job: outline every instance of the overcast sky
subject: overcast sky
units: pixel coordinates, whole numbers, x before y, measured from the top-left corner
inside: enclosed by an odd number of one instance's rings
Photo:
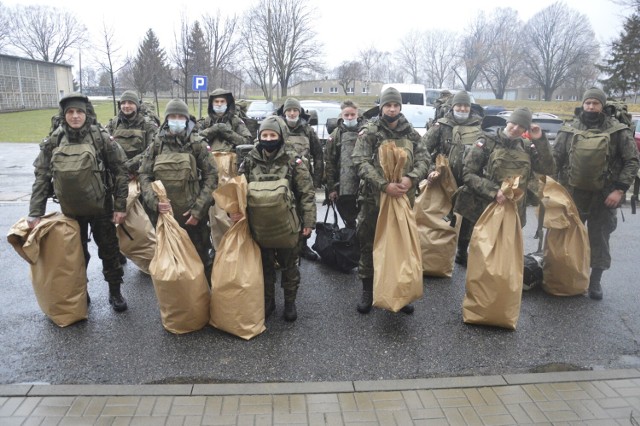
[[[423,0],[365,1],[313,0],[309,3],[315,8],[317,16],[314,24],[318,39],[324,46],[326,65],[331,68],[373,45],[379,50],[393,52],[402,37],[411,30],[443,29],[461,32],[481,10],[489,13],[497,7],[511,7],[518,10],[522,20],[526,21],[536,13],[555,2],[551,0],[526,1],[482,0]],[[111,0],[102,2],[88,1],[36,0],[0,0],[4,5],[27,4],[41,4],[72,10],[95,36],[100,34],[103,20],[115,29],[122,49],[134,55],[147,30],[152,28],[160,40],[162,47],[169,52],[174,44],[174,34],[179,25],[182,11],[192,18],[208,13],[214,16],[218,7],[225,14],[241,14],[255,4],[258,0],[240,0],[220,1],[206,0],[180,1]],[[625,18],[630,12],[622,10],[610,0],[565,0],[566,4],[587,16],[591,23],[598,41],[605,43],[616,37],[621,29]]]

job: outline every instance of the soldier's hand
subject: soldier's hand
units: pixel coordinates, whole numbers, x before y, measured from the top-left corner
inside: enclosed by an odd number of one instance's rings
[[[233,213],[229,214],[230,220],[234,223],[235,223],[242,219],[244,216],[242,212],[235,212],[237,213]]]
[[[496,195],[495,199],[498,204],[501,205],[506,201],[506,198],[503,193],[502,190],[498,190],[498,192]]]
[[[436,171],[434,171],[428,174],[427,180],[428,184],[431,184],[438,180],[439,176],[440,178],[440,173]]]
[[[184,213],[183,216],[189,216],[189,217],[185,223],[186,225],[190,225],[194,226],[198,225],[199,221],[199,219],[198,219],[192,215],[190,215],[192,214],[188,211]]]
[[[40,217],[28,217],[27,219],[27,223],[29,227],[29,229],[33,229],[34,228],[40,223],[41,219]]]
[[[167,202],[158,202],[158,212],[162,214],[171,213],[172,209],[171,208],[171,204]]]
[[[605,204],[609,209],[617,208],[620,204],[624,194],[625,193],[621,190],[617,189],[613,191],[612,191],[605,200]]]
[[[304,237],[309,237],[311,235],[312,229],[313,228],[309,228],[305,227],[304,229],[303,227],[303,231],[302,233]]]
[[[337,200],[338,196],[338,195],[337,191],[333,191],[328,194],[329,201],[335,202]]]
[[[113,214],[112,221],[114,224],[119,225],[124,223],[126,218],[127,214],[126,212],[114,212]]]
[[[542,136],[542,130],[540,126],[534,123],[535,124],[532,124],[529,130],[529,135],[531,136],[532,140],[537,140],[541,138]]]
[[[406,194],[409,188],[408,188],[404,185],[401,183],[391,183],[387,185],[385,192],[390,196],[394,198],[398,198],[401,197]]]

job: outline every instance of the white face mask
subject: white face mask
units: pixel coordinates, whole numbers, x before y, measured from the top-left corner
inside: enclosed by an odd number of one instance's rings
[[[227,109],[227,105],[215,105],[214,104],[213,109],[216,114],[220,114],[225,113]]]
[[[453,111],[453,115],[455,119],[461,121],[465,120],[469,117],[470,113],[468,112],[459,112]]]
[[[348,128],[352,128],[357,126],[358,123],[357,120],[358,119],[346,120],[347,119],[343,120],[344,125]]]
[[[286,120],[287,124],[290,126],[295,126],[298,122],[298,118],[292,119],[291,119],[287,117]]]
[[[183,131],[186,127],[186,120],[183,120],[179,119],[177,120],[168,120],[168,126],[171,133],[179,133]]]

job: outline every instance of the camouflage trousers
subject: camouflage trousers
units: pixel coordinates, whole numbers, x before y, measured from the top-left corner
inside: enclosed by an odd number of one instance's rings
[[[360,200],[360,209],[357,222],[357,234],[360,247],[360,257],[358,270],[359,278],[364,279],[373,278],[374,274],[373,255],[373,245],[375,236],[377,221],[379,213],[379,208],[373,198],[365,198]]]
[[[105,281],[111,284],[122,283],[124,273],[119,258],[120,251],[115,226],[112,221],[112,213],[99,216],[83,217],[77,217],[76,219],[79,224],[80,228],[81,241],[85,259],[85,264],[87,267],[91,256],[88,249],[89,235],[89,226],[91,229],[91,233],[98,248],[98,255],[102,262],[102,270]]]
[[[591,251],[591,268],[606,270],[610,268],[611,262],[610,246],[609,241],[611,233],[617,228],[617,209],[611,209],[605,206],[604,201],[608,195],[608,191],[602,192],[598,192],[582,191],[571,187],[569,190],[572,196],[578,210],[581,219],[586,225],[588,233]]]
[[[261,249],[264,284],[265,291],[264,292],[265,301],[272,300],[275,296],[275,284],[277,276],[275,263],[278,262],[281,269],[281,286],[284,291],[284,298],[285,302],[293,302],[296,300],[297,292],[300,282],[300,272],[298,266],[298,261],[300,248],[300,244],[291,249]],[[301,238],[302,241],[307,241]]]

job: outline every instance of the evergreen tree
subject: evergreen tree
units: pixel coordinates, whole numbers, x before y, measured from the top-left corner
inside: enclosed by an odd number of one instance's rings
[[[149,29],[146,34],[139,48],[135,59],[134,70],[134,79],[135,85],[141,96],[148,91],[152,91],[154,95],[154,99],[156,106],[156,110],[159,110],[158,99],[158,91],[169,89],[170,83],[170,75],[165,52],[160,46],[159,41],[152,29]]]
[[[205,35],[199,22],[197,21],[192,25],[190,36],[188,40],[188,46],[189,56],[191,59],[191,75],[202,75],[209,76],[210,72],[210,54],[207,47],[207,43],[205,41]]]

